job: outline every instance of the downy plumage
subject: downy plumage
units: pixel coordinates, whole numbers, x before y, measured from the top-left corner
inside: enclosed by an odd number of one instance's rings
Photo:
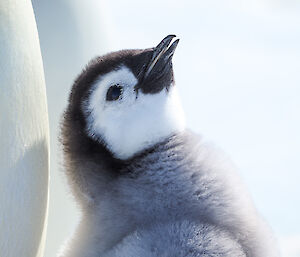
[[[175,36],[169,35],[157,47],[143,50],[127,50],[112,53],[92,60],[75,81],[70,96],[68,106],[63,116],[61,139],[64,147],[65,166],[67,177],[73,193],[81,208],[82,218],[77,230],[64,251],[63,256],[70,257],[168,257],[181,256],[194,257],[198,256],[273,257],[278,256],[277,249],[268,227],[257,213],[234,168],[222,152],[185,128],[184,117],[174,82],[172,63],[172,59],[178,40],[171,43]]]

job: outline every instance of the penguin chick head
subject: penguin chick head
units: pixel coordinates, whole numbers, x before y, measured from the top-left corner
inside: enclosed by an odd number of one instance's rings
[[[172,41],[175,36],[169,34],[157,47],[141,50],[125,50],[108,54],[97,58],[90,63],[74,83],[70,98],[69,112],[76,114],[72,118],[81,120],[83,133],[94,141],[102,145],[117,159],[125,160],[163,140],[169,136],[184,129],[184,116],[174,83],[172,60],[173,55],[179,40]]]

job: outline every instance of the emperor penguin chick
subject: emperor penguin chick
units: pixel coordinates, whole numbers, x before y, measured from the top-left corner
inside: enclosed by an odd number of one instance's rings
[[[75,81],[69,99],[69,103],[63,117],[61,138],[63,143],[65,168],[69,184],[82,212],[82,217],[77,229],[67,246],[62,256],[67,257],[213,257],[278,257],[276,245],[268,228],[257,213],[248,195],[230,163],[219,151],[185,128],[184,116],[174,82],[172,58],[178,42],[173,35],[169,35],[153,48],[141,50],[125,50],[108,54],[91,61]]]

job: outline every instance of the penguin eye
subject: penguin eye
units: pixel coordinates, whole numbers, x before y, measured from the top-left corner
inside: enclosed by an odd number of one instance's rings
[[[118,85],[118,84],[111,86],[108,90],[106,96],[106,101],[114,101],[119,99],[122,94],[123,90],[123,87]]]

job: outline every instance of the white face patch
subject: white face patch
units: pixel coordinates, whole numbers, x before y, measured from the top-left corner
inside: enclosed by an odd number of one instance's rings
[[[93,87],[90,97],[83,105],[88,118],[88,124],[87,131],[90,136],[98,140],[103,140],[107,147],[117,159],[127,159],[131,157],[135,154],[161,141],[174,133],[182,131],[185,127],[184,115],[177,92],[176,87],[170,87],[169,92],[163,90],[156,94],[144,94],[140,91],[137,97],[134,87],[138,81],[129,68],[122,66],[117,70],[112,71],[100,77]],[[108,89],[112,86],[117,84],[123,87],[122,95],[118,100],[112,101],[107,101],[106,96]]]

